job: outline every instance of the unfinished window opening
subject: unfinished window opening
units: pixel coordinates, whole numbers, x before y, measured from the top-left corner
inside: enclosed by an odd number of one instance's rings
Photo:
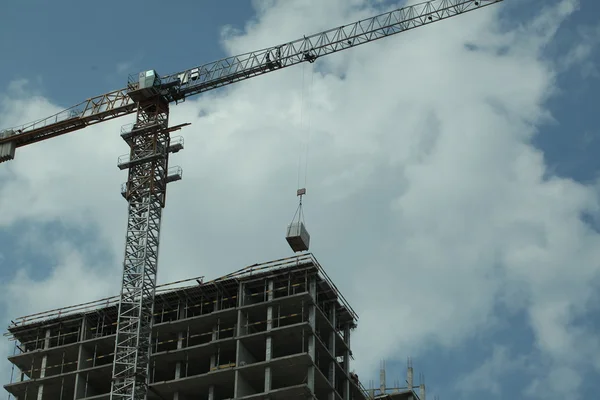
[[[299,271],[293,273],[289,283],[290,287],[290,295],[308,292],[308,279],[307,281],[308,276],[306,271]]]
[[[42,357],[38,355],[32,357],[31,362],[27,367],[22,370],[23,373],[30,379],[36,379],[40,378],[41,375]]]
[[[153,318],[154,324],[156,324],[174,321],[178,319],[179,309],[177,303],[171,304],[167,303],[163,303],[159,305],[155,305],[155,309],[154,311]]]
[[[306,281],[303,277],[294,277],[290,284],[291,295],[308,292],[308,287]]]
[[[85,333],[84,340],[99,338],[116,334],[117,324],[117,313],[116,308],[113,307],[104,312],[100,312],[91,314],[87,317],[87,324],[86,322],[87,329]]]
[[[236,324],[228,324],[224,326],[220,326],[220,328],[217,332],[217,340],[229,338],[233,338],[235,336],[236,330]]]
[[[237,330],[237,319],[234,313],[228,313],[222,317],[217,318],[216,321],[212,320],[212,329],[214,333],[213,340],[219,340],[232,338],[236,336]]]
[[[202,306],[203,315],[211,313],[215,311],[216,311],[216,309],[217,301],[216,296],[205,296],[203,301]]]
[[[109,352],[105,350],[104,352],[98,353],[95,356],[95,361],[94,359],[95,366],[109,365],[113,363],[113,361],[114,355],[112,350]]]
[[[285,368],[271,368],[271,389],[274,390],[305,383],[306,374],[305,369],[299,373],[290,373],[290,370]],[[321,398],[328,398],[326,397],[318,397]]]
[[[336,376],[334,388],[339,395],[343,397],[344,384],[346,380],[345,376],[340,374],[336,370]]]
[[[52,330],[50,339],[49,343],[49,347],[56,347],[65,345],[75,343],[79,340],[80,334],[81,320],[77,319],[79,320],[71,321],[68,323],[58,325],[57,328]]]
[[[276,299],[286,297],[290,295],[290,286],[288,285],[289,281],[289,276],[288,279],[275,281],[273,287],[273,298]]]
[[[328,299],[330,300],[324,299],[326,300],[319,301],[317,305],[318,308],[322,314],[325,319],[331,323],[331,314],[336,307],[337,304],[335,300]]]
[[[246,318],[246,323],[245,330],[246,334],[252,334],[267,331],[266,310],[262,310],[265,311],[260,313],[254,312],[248,312]]]
[[[238,358],[238,366],[242,367],[243,366],[265,361],[266,359],[266,341],[264,337],[260,336],[261,337],[255,337],[244,339],[239,342],[239,350],[237,354]]]
[[[81,347],[81,353],[79,356],[80,369],[95,367],[105,365],[112,364],[114,355],[114,342],[106,340],[102,341],[84,343]]]
[[[40,341],[40,335],[44,332],[40,329],[29,330],[31,331],[22,332],[14,336],[18,341],[16,345],[20,353],[25,353],[37,350],[38,349],[42,349],[44,344],[43,340]]]
[[[150,375],[149,375],[151,383],[166,381],[176,379],[176,371],[178,363],[180,364],[181,372],[185,367],[185,362],[177,361],[163,361],[159,358],[152,361],[151,366]]]
[[[315,363],[317,367],[325,377],[329,377],[329,367],[332,360],[327,351],[321,348],[321,346],[317,346],[315,353]]]
[[[155,353],[167,351],[176,350],[178,342],[178,337],[179,337],[177,332],[171,332],[167,333],[155,333],[153,341],[154,343],[153,348]]]
[[[328,349],[329,351],[329,335],[328,335],[326,330],[322,331],[318,326],[315,330],[315,333],[318,338],[327,351]]]
[[[304,312],[302,303],[285,303],[275,307],[274,314],[274,327],[283,327],[301,323],[308,320],[308,310]]]
[[[237,306],[237,295],[235,294],[229,293],[229,291],[225,292],[220,298],[220,305],[219,309],[222,310],[234,308],[238,307]]]
[[[244,284],[244,306],[249,305],[261,303],[267,301],[267,289],[265,280],[261,279],[261,280],[252,281]]]
[[[203,344],[211,342],[213,333],[212,330],[207,331],[205,326],[202,331],[194,329],[190,329],[189,334],[187,338],[187,347],[189,347]]]
[[[80,380],[81,384],[77,388],[78,399],[106,394],[110,393],[111,385],[110,375],[111,371],[106,371],[106,373],[100,374],[93,372],[84,372],[79,375],[85,379]]]
[[[320,386],[322,387],[315,388],[315,394],[316,398],[321,399],[327,399],[329,395],[330,391],[330,389],[326,386]]]
[[[232,381],[232,384],[228,385],[215,385],[213,395],[213,399],[216,400],[225,400],[234,398],[234,386]]]
[[[265,373],[263,368],[258,371],[252,371],[252,373],[247,373],[243,370],[239,370],[239,374],[237,376],[237,381],[238,385],[237,390],[236,397],[243,397],[252,395],[264,392]]]
[[[210,313],[214,311],[214,302],[211,301],[211,299],[206,297],[207,296],[200,295],[192,301],[188,302],[186,313],[186,318],[190,318],[199,316]]]
[[[48,398],[60,400],[74,399],[75,387],[75,375],[67,375],[62,378],[57,386],[56,395],[48,396]],[[44,398],[46,398],[45,393],[44,394]]]
[[[217,351],[213,355],[214,360],[214,364],[211,368],[211,371],[215,371],[221,369],[232,368],[236,366],[236,351],[235,347],[227,346],[218,346]]]
[[[77,370],[78,352],[78,348],[75,346],[64,351],[58,352],[53,352],[48,354],[47,357],[45,375],[46,377],[58,375],[65,373],[72,372]]]
[[[303,332],[299,330],[295,332],[277,332],[277,335],[274,335],[272,339],[272,358],[279,358],[304,353],[308,351],[308,339],[303,340]]]
[[[62,378],[44,382],[43,387],[43,394],[41,398],[44,400],[62,400],[73,399],[74,393],[73,389],[75,381],[75,376],[73,375],[61,377]],[[34,386],[33,396],[28,393],[23,396],[23,399],[39,398],[38,397]]]
[[[204,374],[210,372],[211,362],[210,357],[200,356],[194,357],[189,357],[187,362],[185,374],[182,373],[182,377],[187,377]]]

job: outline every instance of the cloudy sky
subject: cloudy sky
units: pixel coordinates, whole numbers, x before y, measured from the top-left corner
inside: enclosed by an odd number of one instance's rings
[[[172,108],[171,123],[191,122],[183,131],[186,149],[170,159],[184,169],[184,180],[171,185],[163,220],[159,283],[196,276],[216,277],[251,264],[292,255],[283,234],[297,207],[296,188],[306,182],[305,214],[313,251],[361,317],[353,342],[356,370],[365,381],[378,378],[379,360],[387,359],[389,380],[403,380],[406,358],[412,356],[416,371],[425,373],[430,398],[465,399],[594,398],[600,389],[600,295],[600,197],[596,92],[600,89],[600,6],[593,0],[509,0],[491,7],[327,57],[314,64],[297,66],[196,97]],[[0,5],[0,127],[5,128],[52,114],[94,95],[124,87],[128,74],[152,68],[163,75],[226,56],[274,45],[401,6],[404,2],[353,0],[276,0],[200,2],[180,0],[167,9],[159,1],[47,2],[28,0]],[[118,190],[127,175],[116,167],[117,157],[128,150],[119,135],[120,126],[133,121],[129,116],[18,150],[16,160],[0,165],[0,325],[7,326],[10,318],[119,293],[127,207]],[[10,380],[10,364],[0,361],[0,382]],[[0,344],[2,359],[12,350],[6,341]]]

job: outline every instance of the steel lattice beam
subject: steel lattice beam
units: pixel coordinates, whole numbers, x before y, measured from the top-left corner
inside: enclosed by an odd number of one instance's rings
[[[167,85],[174,84],[162,94],[171,102],[178,101],[197,94],[307,61],[313,61],[317,58],[459,15],[503,1],[504,0],[432,0],[402,8],[280,45],[219,60],[163,77],[162,82]],[[136,88],[136,80],[130,80],[127,88],[94,97],[50,117],[0,132],[0,145],[12,142],[19,147],[81,129],[89,125],[136,112],[137,104],[130,99],[128,91]]]

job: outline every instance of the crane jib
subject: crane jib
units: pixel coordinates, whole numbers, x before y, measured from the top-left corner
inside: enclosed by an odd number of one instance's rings
[[[429,1],[383,14],[306,37],[287,43],[245,54],[227,58],[164,77],[163,81],[167,82],[181,80],[181,85],[178,95],[181,99],[261,74],[307,61],[312,63],[317,58],[422,26],[500,2],[504,0],[444,0],[442,1]]]
[[[497,3],[504,0],[432,0],[399,9],[319,33],[304,37],[295,41],[223,59],[162,77],[159,84],[164,92],[165,99],[170,102],[178,102],[188,97],[280,69],[304,62],[314,62],[317,58],[445,19]],[[0,146],[9,143],[14,143],[11,147],[20,147],[81,129],[92,124],[134,113],[137,109],[137,104],[128,96],[132,87],[128,87],[89,99],[71,108],[50,117],[7,130],[0,131]],[[135,87],[138,82],[129,82]]]

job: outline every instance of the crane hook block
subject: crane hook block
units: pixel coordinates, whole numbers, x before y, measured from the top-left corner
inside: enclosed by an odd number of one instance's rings
[[[286,239],[288,243],[294,252],[298,252],[305,251],[309,249],[310,236],[303,222],[301,221],[296,221],[288,225]]]

